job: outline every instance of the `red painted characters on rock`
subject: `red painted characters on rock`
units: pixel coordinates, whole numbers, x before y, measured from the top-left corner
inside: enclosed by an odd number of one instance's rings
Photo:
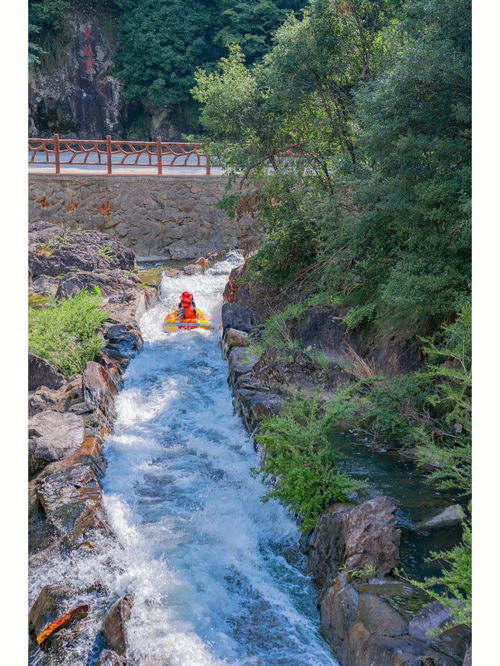
[[[92,35],[90,26],[84,29],[83,42],[83,49],[85,69],[87,74],[91,74],[94,73],[94,68],[96,57],[91,42],[94,41],[95,43],[95,37]]]

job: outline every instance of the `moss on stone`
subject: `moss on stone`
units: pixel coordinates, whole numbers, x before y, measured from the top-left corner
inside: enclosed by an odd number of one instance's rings
[[[156,286],[161,283],[162,275],[165,270],[164,265],[159,267],[153,268],[146,270],[138,272],[138,276],[143,284],[149,287],[152,286]]]
[[[30,308],[39,309],[43,308],[47,303],[49,299],[49,296],[35,293],[30,291],[28,294],[28,304]]]

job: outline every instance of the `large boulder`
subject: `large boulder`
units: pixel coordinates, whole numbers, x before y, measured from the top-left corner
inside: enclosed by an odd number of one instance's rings
[[[69,231],[44,222],[37,222],[30,225],[29,232],[29,266],[33,280],[42,275],[55,276],[63,275],[72,271],[106,271],[114,269],[131,270],[135,267],[135,254],[129,249],[125,247],[121,241],[104,233],[92,230],[82,231]]]
[[[253,329],[255,325],[252,309],[249,307],[240,305],[233,303],[225,303],[222,307],[222,319],[223,333],[229,328],[237,329],[246,333],[250,333]]]
[[[63,458],[77,451],[84,439],[84,422],[82,417],[75,414],[48,410],[37,413],[29,419],[29,469],[30,479],[40,472],[44,467],[50,463]]]
[[[62,586],[55,586],[47,585],[42,588],[37,598],[30,609],[28,617],[28,626],[30,637],[34,640],[42,631],[47,626],[62,614],[63,607],[70,595],[69,590]]]
[[[128,647],[128,640],[126,628],[126,623],[129,618],[133,604],[133,599],[132,595],[128,594],[122,598],[115,602],[108,612],[104,620],[102,629],[104,637],[108,646],[115,652],[120,655],[124,655]]]
[[[52,390],[42,386],[29,396],[28,401],[28,412],[30,417],[44,410],[50,410],[60,412],[69,411],[73,405],[82,401],[82,376],[78,374],[70,377],[66,383],[58,390]]]
[[[409,631],[410,635],[428,644],[434,648],[461,662],[465,655],[471,640],[471,632],[469,628],[463,625],[457,625],[450,610],[436,601],[418,611],[411,619],[409,623]]]
[[[233,386],[237,379],[241,376],[250,372],[258,361],[258,357],[254,353],[247,349],[242,347],[234,347],[229,350],[228,355],[229,383]]]
[[[245,264],[244,264],[232,269],[230,273],[223,293],[223,297],[224,303],[231,303],[235,301],[238,288],[238,278],[242,275],[245,268]]]
[[[112,269],[106,270],[102,269],[85,272],[69,272],[60,280],[55,297],[59,300],[74,296],[84,289],[91,291],[97,286],[105,297],[117,291],[121,291],[135,287],[140,280],[135,274],[126,275],[120,269]]]
[[[321,385],[327,390],[332,390],[348,383],[349,379],[345,372],[334,362],[325,367],[309,354],[300,350],[289,348],[271,348],[264,349],[259,361],[253,366],[249,376],[241,379],[249,389],[251,386],[270,390],[279,394],[288,395],[296,389],[302,390],[313,389]]]
[[[83,398],[82,414],[86,411],[91,412],[95,412],[95,416],[94,420],[97,425],[103,425],[110,428],[116,413],[114,399],[118,391],[109,371],[97,362],[92,361],[87,363],[82,376]],[[88,419],[86,425],[90,425]]]
[[[106,354],[114,358],[129,359],[143,346],[143,340],[139,329],[133,327],[129,324],[113,324],[106,329],[104,336],[107,341],[107,345],[102,351]]]
[[[321,588],[329,587],[330,581],[336,577],[342,564],[349,571],[362,570],[371,567],[374,575],[383,576],[399,565],[399,549],[401,534],[396,521],[397,502],[388,496],[379,496],[352,507],[344,504],[335,505],[320,516],[313,533],[308,562],[308,569],[312,574],[317,585]]]
[[[408,634],[408,621],[386,600],[380,596],[368,593],[360,593],[355,584],[350,582],[348,573],[344,572],[339,574],[322,598],[320,609],[321,633],[332,646],[336,656],[342,666],[458,666],[459,662],[444,652]]]
[[[428,531],[437,529],[441,529],[461,524],[466,518],[465,512],[460,505],[456,504],[448,507],[432,517],[419,523],[416,527],[416,531]]]
[[[334,350],[339,349],[345,339],[345,326],[343,323],[343,317],[344,311],[335,306],[325,305],[320,305],[308,308],[302,317],[296,321],[292,327],[291,332],[294,337],[299,340],[303,347],[315,347],[324,350]]]
[[[227,328],[225,333],[222,344],[225,358],[227,356],[230,350],[234,347],[245,347],[249,346],[250,342],[249,335],[248,333],[231,328]]]
[[[48,387],[50,389],[59,389],[65,382],[64,376],[49,362],[45,359],[29,351],[28,358],[28,373],[29,383],[28,385],[29,391],[33,391],[42,386]]]
[[[109,534],[109,528],[102,505],[102,492],[98,481],[104,472],[104,466],[99,464],[96,450],[90,455],[85,455],[80,451],[62,460],[47,466],[33,482],[32,492],[34,496],[30,504],[30,516],[33,526],[30,530],[30,552],[37,552],[62,541],[68,547],[75,548],[85,541],[90,530],[95,530],[101,534]]]
[[[279,395],[268,391],[250,390],[238,388],[235,394],[235,401],[239,412],[249,432],[254,432],[259,426],[263,419],[269,416],[278,414],[282,408],[283,400]]]

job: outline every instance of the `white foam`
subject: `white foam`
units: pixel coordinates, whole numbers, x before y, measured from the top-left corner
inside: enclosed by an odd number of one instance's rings
[[[318,620],[311,581],[303,574],[296,524],[280,502],[260,502],[266,489],[250,472],[259,463],[251,441],[233,410],[225,362],[221,359],[217,330],[164,333],[161,326],[165,313],[177,306],[179,294],[186,289],[194,294],[197,306],[216,320],[220,315],[221,294],[230,270],[241,260],[234,254],[202,275],[162,279],[162,302],[143,316],[141,326],[146,346],[127,368],[124,387],[117,402],[118,415],[114,434],[106,443],[108,469],[103,482],[106,512],[118,539],[102,552],[75,563],[60,563],[53,579],[65,573],[79,586],[97,576],[109,587],[108,602],[128,592],[134,594],[134,605],[128,625],[131,656],[142,666],[274,665],[299,666],[338,664],[318,634]]]

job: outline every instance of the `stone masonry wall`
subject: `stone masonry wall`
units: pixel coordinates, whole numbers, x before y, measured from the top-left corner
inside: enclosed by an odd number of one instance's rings
[[[224,192],[225,180],[222,176],[203,176],[81,175],[29,174],[29,221],[43,219],[69,228],[96,229],[118,237],[140,257],[163,257],[171,259],[193,259],[210,252],[238,248],[249,249],[257,242],[258,236],[251,219],[247,217],[238,221],[229,219],[226,213],[215,206]]]

